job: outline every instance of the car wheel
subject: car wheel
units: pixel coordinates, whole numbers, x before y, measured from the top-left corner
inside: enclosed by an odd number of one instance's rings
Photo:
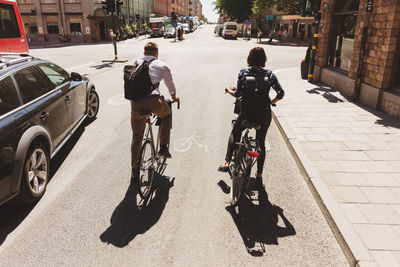
[[[88,120],[94,120],[95,116],[96,117],[99,110],[99,97],[97,93],[94,89],[92,89],[89,94],[88,99],[88,109],[87,116]]]
[[[21,179],[21,187],[20,198],[25,202],[36,202],[42,197],[46,190],[47,185],[49,180],[50,166],[50,159],[48,150],[42,143],[38,142],[34,142],[30,147],[26,156],[23,168],[23,171]]]

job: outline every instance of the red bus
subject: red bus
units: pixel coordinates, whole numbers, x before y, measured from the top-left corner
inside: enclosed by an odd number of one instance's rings
[[[28,53],[28,45],[21,18],[17,4],[17,0],[0,0],[0,52],[15,53]]]

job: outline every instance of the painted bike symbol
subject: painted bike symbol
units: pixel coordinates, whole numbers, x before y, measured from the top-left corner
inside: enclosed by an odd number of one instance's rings
[[[190,137],[186,137],[182,138],[176,140],[174,144],[174,150],[178,152],[184,152],[188,151],[195,143],[200,149],[204,149],[207,152],[209,152],[207,145],[201,143],[197,141],[197,140],[201,138],[200,136],[196,135],[195,131]]]

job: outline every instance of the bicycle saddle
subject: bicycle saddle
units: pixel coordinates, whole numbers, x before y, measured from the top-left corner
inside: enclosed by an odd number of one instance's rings
[[[242,125],[243,126],[247,128],[255,128],[253,129],[258,130],[260,129],[260,125],[258,125],[247,120],[243,120]]]

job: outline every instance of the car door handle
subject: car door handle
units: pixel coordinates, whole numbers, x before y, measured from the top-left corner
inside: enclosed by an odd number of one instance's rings
[[[65,102],[67,102],[67,104],[70,100],[70,96],[66,96],[65,98]]]
[[[47,118],[50,114],[48,112],[44,112],[40,115],[40,119],[43,120]]]

